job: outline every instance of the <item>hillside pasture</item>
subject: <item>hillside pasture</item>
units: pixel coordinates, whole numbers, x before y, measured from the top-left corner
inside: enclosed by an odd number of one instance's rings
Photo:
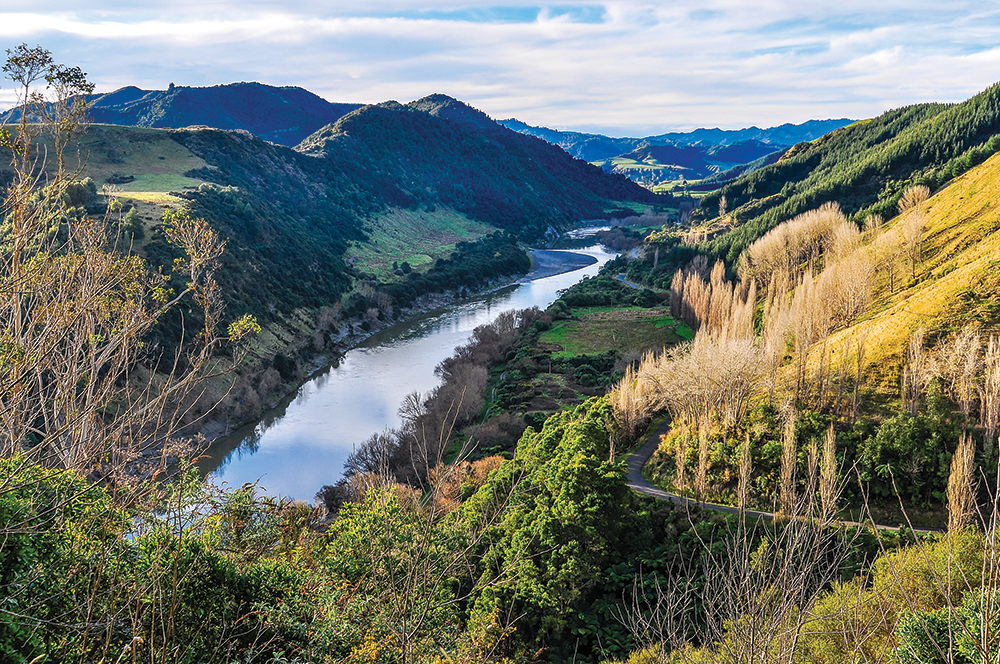
[[[433,210],[392,208],[379,214],[365,223],[365,230],[370,240],[364,243],[354,242],[347,252],[347,261],[363,271],[375,274],[381,281],[395,281],[401,278],[393,274],[393,263],[401,264],[406,261],[416,271],[429,269],[437,259],[450,257],[458,241],[473,242],[493,232],[494,228],[452,210],[440,207]]]

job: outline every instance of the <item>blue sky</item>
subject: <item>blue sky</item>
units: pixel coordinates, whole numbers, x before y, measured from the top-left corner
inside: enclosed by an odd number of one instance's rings
[[[868,118],[888,109],[924,101],[961,101],[1000,80],[1000,5],[978,2],[845,0],[820,4],[797,1],[686,0],[656,3],[638,1],[533,3],[382,0],[273,2],[269,0],[35,0],[31,3],[0,0],[0,45],[42,44],[61,62],[81,66],[102,92],[128,85],[161,90],[169,84],[201,86],[247,81],[302,86],[332,101],[375,103],[390,99],[408,101],[437,91],[457,97],[497,118],[515,117],[532,124],[621,135],[642,135],[702,126],[731,128],[840,117]],[[11,102],[9,84],[0,88],[0,103]]]

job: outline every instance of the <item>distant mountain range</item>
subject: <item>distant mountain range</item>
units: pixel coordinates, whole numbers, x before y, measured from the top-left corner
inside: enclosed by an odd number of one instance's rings
[[[598,134],[564,131],[532,126],[515,119],[499,120],[499,123],[515,131],[535,136],[561,147],[572,155],[590,162],[599,161],[626,154],[645,145],[664,146],[700,146],[704,147],[730,145],[752,141],[781,148],[786,148],[804,141],[810,141],[853,122],[849,119],[811,120],[798,125],[787,124],[765,129],[754,127],[737,130],[707,129],[701,128],[688,132],[676,132],[638,138],[616,138]]]
[[[167,90],[144,90],[130,86],[105,94],[90,97],[90,115],[95,123],[158,128],[178,128],[201,125],[219,129],[243,129],[266,140],[292,147],[320,128],[337,120],[361,105],[345,103],[332,103],[306,90],[296,87],[279,87],[242,82],[209,87],[188,87],[171,85]],[[4,114],[6,120],[16,119],[19,112],[15,109]]]
[[[499,122],[510,129],[540,138],[561,147],[572,155],[600,166],[607,172],[622,174],[647,186],[675,180],[700,181],[693,189],[712,190],[735,178],[774,162],[791,146],[817,138],[854,121],[848,119],[826,120],[812,120],[798,125],[788,124],[766,129],[754,127],[739,130],[699,129],[689,132],[676,132],[638,138],[616,138],[598,134],[560,131],[528,125],[514,118]]]

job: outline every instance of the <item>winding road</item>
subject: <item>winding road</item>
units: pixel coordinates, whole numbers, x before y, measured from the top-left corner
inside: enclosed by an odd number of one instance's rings
[[[661,436],[670,430],[670,418],[663,420],[657,428],[649,434],[644,444],[627,458],[628,474],[628,486],[636,492],[678,504],[690,508],[699,508],[723,513],[738,514],[740,509],[732,506],[710,503],[700,503],[696,500],[668,492],[653,485],[644,478],[642,469],[659,445]],[[751,510],[745,510],[745,514],[751,517],[773,519],[777,515],[773,512]],[[626,274],[618,274],[615,278],[631,288],[640,289],[644,287],[639,284],[628,280]],[[896,530],[904,524],[893,525],[874,524],[875,528],[881,530]],[[847,521],[839,521],[838,524],[844,526],[873,526],[869,521],[863,524]],[[914,533],[941,533],[939,529],[915,528]]]
[[[638,493],[669,501],[687,508],[700,509],[738,515],[738,507],[711,503],[700,503],[696,500],[670,493],[651,484],[642,476],[642,469],[659,445],[661,435],[667,433],[670,428],[670,419],[664,419],[657,428],[650,433],[644,444],[627,458],[628,474],[628,486]],[[883,524],[861,523],[850,521],[835,521],[838,526],[858,526],[873,527],[879,530],[897,530],[906,524],[891,525]],[[751,510],[744,510],[748,517],[771,519],[777,517],[774,512]],[[913,532],[927,534],[945,532],[941,529],[913,528]]]
[[[651,432],[643,445],[629,456],[627,460],[628,472],[628,486],[635,491],[642,494],[669,501],[691,508],[697,508],[702,507],[708,510],[734,514],[740,513],[737,507],[710,503],[701,504],[695,500],[665,491],[653,485],[642,476],[642,468],[658,447],[661,435],[667,433],[670,428],[670,419],[665,419],[656,429]],[[775,513],[750,510],[745,510],[746,515],[757,518],[773,518]]]

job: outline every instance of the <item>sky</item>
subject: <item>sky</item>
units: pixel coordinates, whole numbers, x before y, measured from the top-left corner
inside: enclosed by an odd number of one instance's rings
[[[498,119],[513,117],[534,125],[623,136],[640,136],[699,127],[764,127],[829,118],[865,118],[912,103],[962,101],[1000,80],[1000,3],[941,0],[866,1],[701,0],[532,3],[497,0],[458,2],[443,0],[298,0],[294,3],[263,0],[0,0],[0,48],[37,44],[51,50],[57,62],[80,66],[103,93],[131,84],[146,89],[165,89],[168,85],[207,86],[243,81],[303,87],[333,102],[376,103],[392,99],[404,102],[437,92],[456,97]],[[0,86],[0,105],[13,100],[9,81]]]

